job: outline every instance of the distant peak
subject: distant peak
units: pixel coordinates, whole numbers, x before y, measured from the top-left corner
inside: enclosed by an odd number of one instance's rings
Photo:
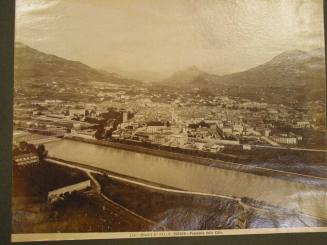
[[[282,62],[287,62],[290,60],[303,60],[309,57],[309,54],[306,52],[301,50],[295,49],[297,50],[289,50],[282,53],[274,57],[270,62],[278,64]]]
[[[185,70],[196,71],[200,71],[200,70],[197,66],[193,65],[194,66],[191,66]]]
[[[282,53],[283,56],[283,54],[286,55],[306,55],[307,53],[305,51],[297,49],[293,50],[289,50]]]
[[[194,66],[191,66],[185,69],[178,72],[176,73],[184,73],[196,75],[204,73],[202,70],[197,67],[198,66],[192,65]]]
[[[295,49],[297,50],[289,50],[282,53],[273,58],[272,61],[276,62],[280,62],[290,60],[304,60],[309,59],[313,57],[322,57],[325,55],[325,51],[324,48],[316,48],[311,50],[306,52],[306,51]]]

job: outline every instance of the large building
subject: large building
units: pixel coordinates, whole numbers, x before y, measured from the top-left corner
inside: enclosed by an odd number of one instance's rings
[[[23,153],[25,154],[14,155],[13,157],[14,163],[18,166],[25,166],[33,164],[39,163],[39,158],[37,154],[33,153]]]
[[[280,134],[281,135],[273,136],[272,139],[276,142],[282,144],[297,144],[298,140],[298,137],[296,135],[292,135]]]

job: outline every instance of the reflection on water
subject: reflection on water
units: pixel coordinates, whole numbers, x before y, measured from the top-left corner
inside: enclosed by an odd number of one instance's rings
[[[45,144],[50,156],[98,167],[118,173],[143,179],[154,182],[188,190],[240,197],[245,196],[277,205],[289,208],[294,208],[307,214],[318,217],[327,218],[327,189],[322,187],[318,187],[262,176],[210,167],[151,155],[102,146],[94,145],[65,139],[60,141],[52,142]]]

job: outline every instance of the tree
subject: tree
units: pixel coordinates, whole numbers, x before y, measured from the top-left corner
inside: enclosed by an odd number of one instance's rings
[[[103,126],[101,124],[96,131],[95,136],[95,138],[99,140],[102,139],[103,139],[104,133],[105,135],[105,130]]]
[[[37,153],[37,147],[36,149],[35,145],[31,144],[28,144],[27,147],[28,152],[35,153]]]
[[[28,149],[28,143],[24,141],[20,141],[22,142],[19,142],[19,149],[24,152],[25,151],[29,150]]]
[[[42,144],[38,146],[37,149],[37,153],[39,157],[40,160],[45,160],[43,159],[47,156],[47,152],[45,146]]]

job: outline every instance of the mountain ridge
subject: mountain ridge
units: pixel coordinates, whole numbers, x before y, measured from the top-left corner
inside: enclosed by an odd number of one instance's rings
[[[285,87],[300,86],[315,86],[322,87],[325,83],[325,68],[324,49],[319,48],[308,51],[296,50],[286,51],[274,57],[270,60],[262,64],[244,71],[223,75],[210,74],[197,68],[196,71],[190,72],[193,69],[187,68],[184,70],[176,72],[166,79],[161,82],[162,85],[179,87],[188,86],[207,87],[214,86],[250,86],[254,87],[269,86]]]
[[[139,80],[146,83],[151,83],[160,81],[164,79],[166,77],[161,73],[149,70],[135,70],[131,71],[129,70],[125,70],[115,66],[108,66],[100,69],[106,72],[120,74],[118,75],[129,79],[134,79]]]
[[[36,81],[47,82],[70,83],[78,85],[82,85],[93,81],[100,82],[104,82],[116,84],[136,84],[142,82],[135,80],[123,78],[114,74],[104,72],[87,65],[79,61],[68,60],[55,55],[42,52],[27,45],[17,42],[15,45],[15,62],[14,66],[15,72],[15,83],[19,85],[28,82],[34,82]]]
[[[268,99],[273,102],[276,96],[282,102],[282,97],[292,96],[296,102],[304,98],[324,100],[326,83],[324,49],[315,49],[308,51],[294,50],[290,51],[286,51],[274,57],[265,63],[244,71],[225,75],[218,75],[203,71],[195,66],[188,67],[187,69],[176,72],[169,77],[161,81],[153,83],[142,83],[140,80],[124,78],[119,74],[96,69],[77,61],[68,60],[54,55],[41,52],[26,45],[19,43],[15,43],[15,87],[22,87],[33,90],[37,89],[40,94],[48,89],[47,85],[51,83],[55,83],[59,89],[69,84],[70,88],[88,86],[92,88],[92,82],[101,82],[126,86],[148,86],[151,88],[164,86],[185,91],[189,91],[196,88],[208,91],[216,94],[224,91],[228,94],[238,97],[244,97],[257,100]]]

